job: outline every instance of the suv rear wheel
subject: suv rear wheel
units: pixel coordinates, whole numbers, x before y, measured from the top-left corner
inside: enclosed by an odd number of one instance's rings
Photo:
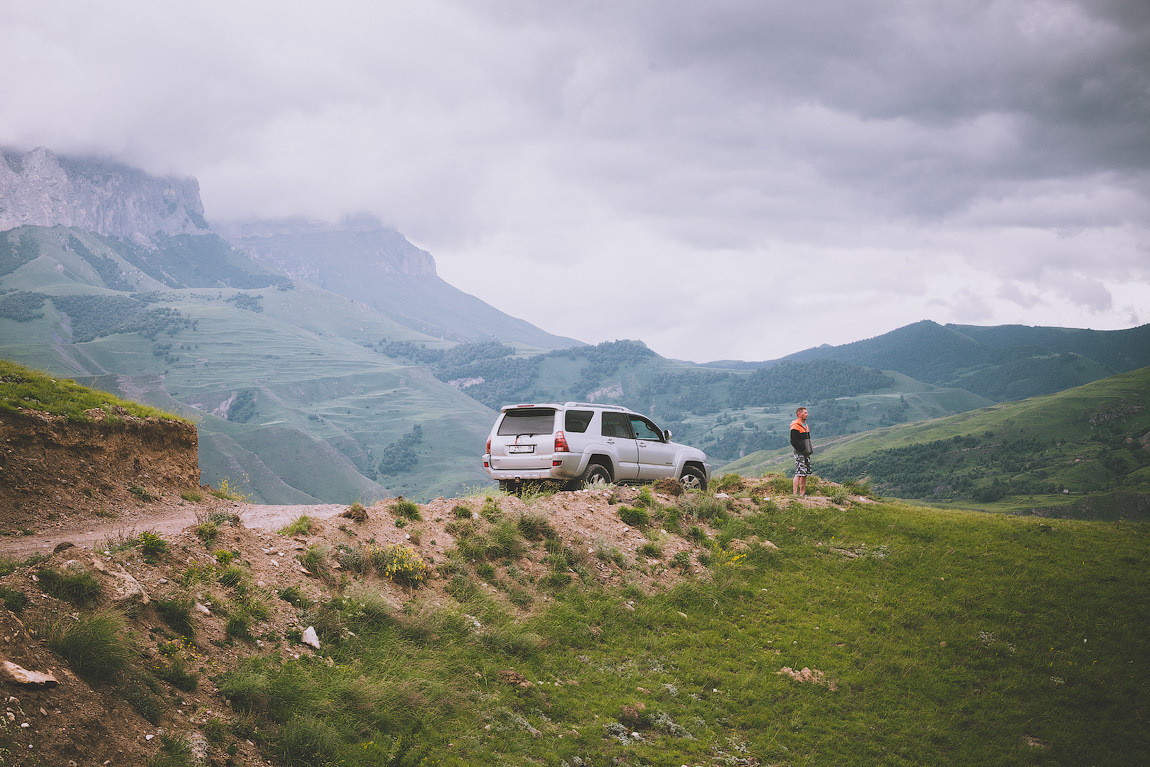
[[[613,479],[609,468],[599,463],[591,463],[579,479],[580,486],[584,488],[596,483],[601,483],[608,484],[612,483]]]

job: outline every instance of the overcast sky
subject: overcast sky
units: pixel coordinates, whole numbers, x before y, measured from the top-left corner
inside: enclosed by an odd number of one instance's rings
[[[23,149],[46,146],[59,154],[98,153],[158,173],[196,176],[209,221],[302,214],[332,220],[361,210],[374,213],[435,256],[440,275],[457,287],[551,332],[588,341],[639,338],[663,356],[692,360],[771,359],[822,343],[839,344],[870,337],[922,319],[979,325],[1013,323],[1118,329],[1150,322],[1150,3],[1145,0],[770,2],[761,0],[550,2],[329,0],[325,2],[0,0],[0,145]]]

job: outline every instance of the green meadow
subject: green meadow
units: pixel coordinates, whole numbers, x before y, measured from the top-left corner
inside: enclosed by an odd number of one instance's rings
[[[217,681],[244,717],[244,733],[283,764],[814,765],[1127,765],[1139,763],[1150,749],[1145,717],[1150,697],[1150,580],[1150,529],[1144,524],[1041,520],[878,503],[824,509],[761,500],[753,510],[718,514],[709,547],[697,555],[707,568],[664,590],[604,589],[589,576],[590,558],[567,552],[563,577],[527,585],[534,607],[524,613],[493,597],[480,581],[515,577],[515,554],[481,571],[474,563],[455,568],[450,591],[458,601],[422,597],[418,589],[398,617],[354,586],[310,614],[326,615],[325,658],[275,663],[259,658]]]

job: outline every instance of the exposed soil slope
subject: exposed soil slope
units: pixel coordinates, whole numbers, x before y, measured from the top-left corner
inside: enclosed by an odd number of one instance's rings
[[[92,422],[80,423],[34,411],[11,412],[0,411],[0,516],[4,528],[19,529],[62,518],[91,517],[114,513],[112,509],[135,497],[157,496],[164,492],[199,487],[198,440],[194,424],[158,418],[139,418],[122,411],[110,417],[102,409],[89,410]]]

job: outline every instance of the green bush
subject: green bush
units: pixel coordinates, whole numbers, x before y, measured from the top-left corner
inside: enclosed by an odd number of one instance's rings
[[[3,602],[4,607],[14,613],[21,613],[27,605],[29,600],[27,595],[22,592],[4,586],[0,586],[0,598]]]
[[[127,642],[125,626],[122,619],[113,612],[100,612],[75,619],[68,616],[59,616],[44,625],[42,633],[46,638],[48,647],[65,661],[78,676],[92,683],[107,682],[121,675],[127,667],[132,655],[132,649]]]
[[[648,542],[643,544],[637,549],[637,553],[642,556],[652,559],[658,559],[662,557],[662,549],[656,542]]]
[[[558,532],[549,520],[538,514],[522,514],[516,523],[520,533],[529,541],[538,541],[544,539],[552,540],[558,537]]]
[[[190,639],[194,638],[194,624],[192,618],[192,611],[194,604],[193,598],[187,594],[175,594],[157,599],[155,603],[157,613],[161,619],[176,632]]]
[[[41,588],[50,595],[79,607],[85,607],[98,601],[102,595],[102,590],[99,582],[94,574],[86,570],[63,572],[50,568],[45,567],[40,569],[37,574]]]
[[[137,538],[138,544],[142,554],[146,562],[153,564],[157,563],[161,557],[168,553],[169,547],[166,541],[156,531],[144,531],[139,534]]]
[[[291,537],[294,536],[303,536],[310,535],[316,528],[316,522],[306,515],[302,515],[295,520],[279,530],[279,534]]]
[[[626,506],[621,506],[618,510],[618,515],[623,522],[631,527],[640,528],[647,527],[650,523],[650,515],[646,509],[637,508]]]
[[[398,517],[414,521],[422,521],[418,505],[411,501],[404,499],[401,496],[392,506],[392,510]]]

